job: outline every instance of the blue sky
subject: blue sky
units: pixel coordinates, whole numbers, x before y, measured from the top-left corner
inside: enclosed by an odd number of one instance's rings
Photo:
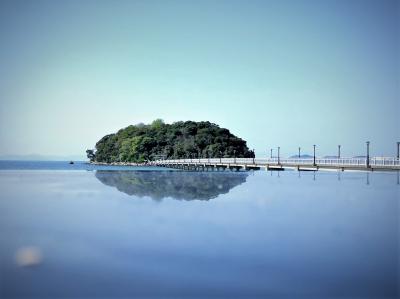
[[[129,125],[161,118],[168,122],[183,120],[208,120],[228,129],[248,142],[260,157],[279,145],[284,156],[296,153],[298,145],[311,154],[313,144],[317,144],[317,152],[321,155],[336,154],[337,144],[341,144],[343,155],[348,156],[365,153],[365,140],[370,140],[372,154],[394,156],[400,136],[400,48],[400,1],[294,1],[0,1],[0,155],[11,154],[73,155],[82,153],[104,135]]]

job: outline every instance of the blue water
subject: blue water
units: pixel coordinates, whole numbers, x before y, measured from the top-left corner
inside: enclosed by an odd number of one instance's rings
[[[247,298],[251,297],[270,298],[397,298],[399,294],[399,243],[400,189],[398,173],[332,172],[269,172],[265,171],[245,172],[187,172],[148,168],[133,170],[124,167],[92,166],[76,163],[72,168],[65,162],[0,162],[0,298],[23,297],[78,297]],[[34,246],[41,254],[41,262],[31,267],[25,267],[17,263],[15,256],[19,249]]]
[[[70,161],[14,161],[0,160],[0,170],[88,170],[86,171],[100,170],[159,170],[159,168],[153,167],[122,166],[102,165],[97,165],[91,164],[87,162],[81,161],[74,161],[74,164],[69,164]]]

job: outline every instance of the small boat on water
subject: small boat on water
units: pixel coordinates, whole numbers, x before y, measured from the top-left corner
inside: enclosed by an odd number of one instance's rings
[[[72,161],[70,161],[69,164],[74,164],[74,162]]]

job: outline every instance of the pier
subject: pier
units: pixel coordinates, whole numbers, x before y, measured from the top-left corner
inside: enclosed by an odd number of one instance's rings
[[[150,165],[196,171],[219,171],[230,170],[234,171],[245,170],[257,170],[261,169],[281,171],[287,169],[293,169],[301,171],[336,170],[385,171],[400,171],[400,159],[388,157],[372,157],[370,158],[334,158],[330,159],[324,158],[290,158],[286,159],[278,158],[210,158],[188,159],[164,160],[158,160],[150,162]]]

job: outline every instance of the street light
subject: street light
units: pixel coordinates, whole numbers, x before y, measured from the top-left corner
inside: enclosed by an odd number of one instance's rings
[[[280,148],[278,145],[278,166],[280,163]]]
[[[272,160],[273,156],[273,149],[271,147],[271,151],[270,149],[271,152],[270,157]]]
[[[234,150],[234,164],[236,164],[236,150]]]
[[[370,167],[370,163],[369,159],[370,161],[369,149],[370,141],[368,141],[366,142],[367,148],[367,152],[366,165],[368,169]]]
[[[342,158],[341,157],[341,145],[338,145],[338,159]]]
[[[222,156],[222,152],[220,151],[219,150],[220,156],[220,164],[222,164],[222,159],[221,161]]]
[[[397,159],[400,159],[400,142],[397,142]]]
[[[255,151],[253,148],[253,164],[255,164]]]
[[[316,154],[315,153],[316,145],[313,145],[313,166],[316,166]]]
[[[301,147],[298,147],[298,156],[299,160],[301,156],[300,151],[301,153]]]

